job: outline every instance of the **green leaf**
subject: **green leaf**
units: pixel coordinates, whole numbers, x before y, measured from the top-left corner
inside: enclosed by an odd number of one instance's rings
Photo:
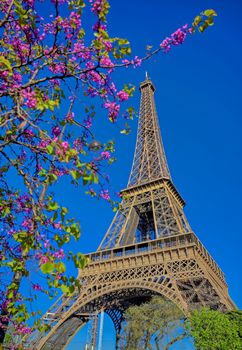
[[[68,212],[68,209],[66,207],[62,207],[61,209],[61,213],[60,213],[62,221],[63,222],[65,218],[65,216]]]
[[[71,296],[73,293],[75,289],[73,285],[67,286],[69,285],[61,285],[61,289],[63,293],[68,294],[66,295]]]
[[[66,265],[62,262],[60,262],[56,264],[55,265],[56,270],[60,273],[62,273],[66,271]]]
[[[83,269],[87,264],[87,259],[83,254],[79,253],[75,254],[77,255],[72,255],[72,258],[75,265],[75,267]]]
[[[39,176],[44,177],[46,176],[46,170],[45,169],[41,169],[41,170],[38,174]]]
[[[47,208],[45,208],[49,211],[54,211],[58,209],[59,208],[60,208],[57,202],[51,202],[47,204]]]
[[[210,26],[214,25],[214,22],[213,17],[210,17],[204,22],[208,23],[209,27]]]
[[[72,170],[69,172],[71,176],[72,176],[74,180],[78,180],[81,176],[80,171],[74,170]]]
[[[9,213],[10,215],[10,208],[6,206],[2,209],[1,214],[3,218],[7,216]]]
[[[46,148],[48,154],[52,155],[54,152],[54,148],[50,145],[49,144]]]
[[[201,22],[202,18],[200,16],[196,16],[194,20],[194,25],[196,26]]]
[[[212,9],[208,9],[204,11],[204,15],[208,17],[211,16],[217,16],[217,13]]]
[[[12,72],[12,69],[10,61],[5,58],[6,57],[0,56],[0,67],[4,69],[6,69]]]
[[[204,31],[208,26],[208,24],[205,20],[204,24],[198,27],[199,32],[204,32]]]
[[[55,268],[55,264],[54,264],[50,262],[46,262],[48,263],[44,263],[43,266],[42,264],[40,268],[42,272],[42,273],[47,274],[49,274],[53,272]]]
[[[54,173],[49,173],[47,176],[47,180],[46,180],[49,184],[53,184],[58,178],[57,175],[53,174]]]
[[[128,45],[129,43],[130,42],[126,39],[123,39],[119,38],[118,41],[119,45]]]
[[[125,125],[125,129],[121,130],[120,133],[126,135],[130,134],[131,130],[130,126],[126,123]]]

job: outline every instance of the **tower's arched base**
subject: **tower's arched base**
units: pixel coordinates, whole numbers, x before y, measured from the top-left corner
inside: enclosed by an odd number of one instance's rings
[[[80,270],[79,277],[83,287],[71,297],[62,296],[45,315],[42,321],[49,325],[51,330],[46,334],[35,332],[26,344],[26,348],[34,350],[59,350],[64,349],[78,330],[88,321],[90,313],[103,309],[112,317],[117,334],[120,330],[123,312],[128,307],[149,298],[155,294],[159,294],[173,302],[187,314],[191,308],[196,308],[204,304],[214,309],[227,310],[233,309],[234,305],[228,295],[226,284],[221,271],[193,233],[181,234],[135,245],[127,247],[98,252],[89,255],[90,263],[84,270]]]

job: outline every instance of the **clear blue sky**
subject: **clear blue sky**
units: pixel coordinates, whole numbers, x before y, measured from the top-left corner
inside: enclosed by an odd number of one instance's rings
[[[241,279],[242,263],[241,206],[242,188],[241,184],[242,176],[242,139],[241,135],[242,105],[242,28],[239,24],[241,20],[242,4],[237,0],[223,1],[207,0],[172,0],[168,1],[150,0],[124,0],[120,1],[110,0],[111,7],[109,17],[110,34],[128,38],[132,42],[133,54],[142,55],[147,44],[157,46],[164,37],[172,33],[177,27],[190,22],[202,9],[213,8],[218,12],[215,26],[210,28],[203,34],[197,34],[187,40],[183,46],[175,48],[167,55],[160,55],[146,63],[139,69],[124,69],[116,74],[116,81],[121,85],[126,82],[133,82],[137,87],[143,79],[147,69],[156,89],[156,102],[166,154],[174,183],[186,202],[185,212],[194,231],[225,273],[231,298],[242,309],[242,284]],[[71,209],[72,214],[81,220],[82,237],[75,249],[83,252],[95,251],[112,220],[113,214],[107,203],[86,198],[81,189],[72,189],[70,185],[67,189],[65,201]],[[118,191],[126,186],[134,152],[137,125],[137,119],[132,124],[132,133],[128,136],[122,136],[116,128],[108,125],[101,114],[95,124],[97,138],[102,139],[115,138],[117,154],[117,161],[110,171],[113,190]],[[105,320],[104,350],[114,350],[112,324]],[[85,338],[85,331],[73,340],[68,350],[82,349]],[[132,103],[138,110],[139,106],[139,94],[138,88]]]

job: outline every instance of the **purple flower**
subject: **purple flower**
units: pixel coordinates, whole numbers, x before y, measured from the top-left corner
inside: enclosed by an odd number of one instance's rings
[[[100,192],[100,197],[108,201],[110,200],[110,196],[108,190],[104,190]]]
[[[61,131],[59,127],[60,126],[56,126],[52,128],[52,134],[54,137],[58,137],[60,135]]]
[[[37,101],[36,96],[34,91],[30,91],[32,90],[29,88],[22,90],[22,95],[26,100],[24,104],[28,107],[31,108],[35,108],[37,104]]]
[[[65,256],[64,250],[63,249],[59,249],[61,250],[55,252],[54,254],[53,252],[53,257],[60,259],[63,259]]]
[[[41,291],[42,289],[40,285],[38,284],[34,284],[33,283],[32,288],[37,291]]]
[[[104,159],[109,159],[110,157],[110,153],[108,151],[105,151],[101,152],[101,157]]]
[[[129,98],[129,94],[126,92],[122,90],[118,92],[117,95],[119,99],[121,102],[127,100]]]
[[[116,118],[118,114],[120,109],[120,105],[116,104],[115,102],[111,102],[107,101],[104,105],[105,108],[108,109],[108,116],[111,121],[114,122],[116,121]]]

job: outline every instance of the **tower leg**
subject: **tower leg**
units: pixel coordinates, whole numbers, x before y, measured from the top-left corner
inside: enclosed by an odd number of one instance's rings
[[[97,337],[98,327],[98,313],[94,313],[93,318],[92,328],[91,337],[91,350],[96,350]]]

